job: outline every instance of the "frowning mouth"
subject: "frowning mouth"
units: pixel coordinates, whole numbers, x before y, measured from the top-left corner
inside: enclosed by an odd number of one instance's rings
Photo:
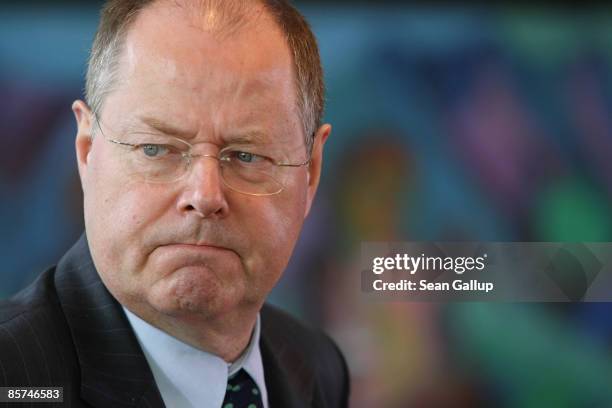
[[[157,246],[152,255],[155,263],[159,266],[170,271],[189,266],[197,266],[218,267],[232,263],[236,260],[240,259],[239,255],[232,249],[212,244],[169,243]]]
[[[230,251],[235,252],[228,248],[212,244],[200,244],[178,243],[171,243],[169,244],[160,245],[160,247],[164,248],[180,250],[193,251]]]

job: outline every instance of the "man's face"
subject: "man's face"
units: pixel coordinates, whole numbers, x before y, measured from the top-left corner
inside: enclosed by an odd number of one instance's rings
[[[119,83],[105,99],[99,118],[103,132],[89,139],[93,119],[83,102],[73,104],[79,127],[76,144],[79,167],[83,188],[86,231],[94,262],[105,284],[119,301],[134,311],[151,310],[168,315],[214,317],[246,308],[258,308],[285,268],[314,195],[318,182],[323,144],[330,131],[329,125],[318,130],[310,166],[287,168],[284,188],[278,195],[250,196],[228,189],[220,179],[219,162],[207,157],[197,157],[184,177],[171,183],[151,183],[125,170],[126,147],[107,142],[104,137],[129,142],[136,135],[151,133],[188,138],[196,154],[215,155],[223,148],[262,143],[281,149],[293,163],[302,162],[307,156],[301,124],[297,111],[293,68],[289,50],[280,31],[267,14],[262,13],[231,34],[219,37],[206,30],[206,16],[192,17],[182,8],[158,2],[142,11],[129,31],[121,62]],[[256,133],[259,141],[246,141]]]

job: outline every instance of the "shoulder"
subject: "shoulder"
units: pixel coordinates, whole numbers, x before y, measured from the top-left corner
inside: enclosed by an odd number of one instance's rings
[[[36,310],[40,307],[45,305],[49,300],[53,291],[53,277],[55,268],[51,268],[42,274],[31,284],[27,287],[11,297],[5,300],[0,301],[0,328],[9,322],[23,315]]]
[[[265,304],[261,312],[262,334],[274,349],[274,353],[290,359],[298,359],[310,362],[311,368],[314,372],[316,384],[316,389],[320,398],[326,400],[339,398],[345,402],[338,405],[334,404],[329,406],[344,406],[349,393],[349,375],[345,359],[335,342],[321,330],[307,325],[281,310],[273,306]]]
[[[0,302],[0,385],[42,386],[47,384],[51,385],[59,379],[68,377],[69,367],[76,363],[71,352],[71,342],[68,328],[55,293],[53,280],[54,267],[40,275],[35,282],[9,299]]]

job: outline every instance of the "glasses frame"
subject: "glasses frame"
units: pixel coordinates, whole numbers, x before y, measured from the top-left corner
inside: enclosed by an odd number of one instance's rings
[[[221,154],[225,151],[222,148],[217,155],[209,154],[191,154],[194,147],[191,143],[174,136],[166,136],[178,140],[189,147],[189,152],[181,152],[181,156],[186,160],[186,164],[185,175],[189,170],[194,158],[205,157],[211,158],[217,160],[220,165],[222,161],[230,162],[230,157],[221,157]],[[112,138],[107,137],[102,128],[102,124],[98,116],[94,113],[92,113],[94,120],[104,139],[107,141],[117,145],[136,148],[144,144],[137,144],[120,141]],[[223,175],[223,172],[220,172],[222,182],[227,187],[233,191],[243,194],[253,196],[270,196],[279,194],[285,189],[285,185],[275,180],[281,188],[277,191],[270,193],[253,193],[242,191],[228,184]],[[312,159],[312,149],[309,149],[309,156],[307,160],[301,163],[290,163],[280,162],[270,159],[273,165],[278,167],[299,168],[310,164]],[[159,183],[172,183],[181,179],[183,175],[173,180],[165,182],[156,182]],[[314,139],[314,132],[312,136]]]

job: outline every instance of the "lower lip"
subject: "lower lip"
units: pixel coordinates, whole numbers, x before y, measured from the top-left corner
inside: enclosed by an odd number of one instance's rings
[[[179,244],[170,244],[168,245],[163,245],[162,248],[174,249],[192,251],[207,251],[205,252],[212,251],[229,251],[228,249],[214,246],[204,245]]]

